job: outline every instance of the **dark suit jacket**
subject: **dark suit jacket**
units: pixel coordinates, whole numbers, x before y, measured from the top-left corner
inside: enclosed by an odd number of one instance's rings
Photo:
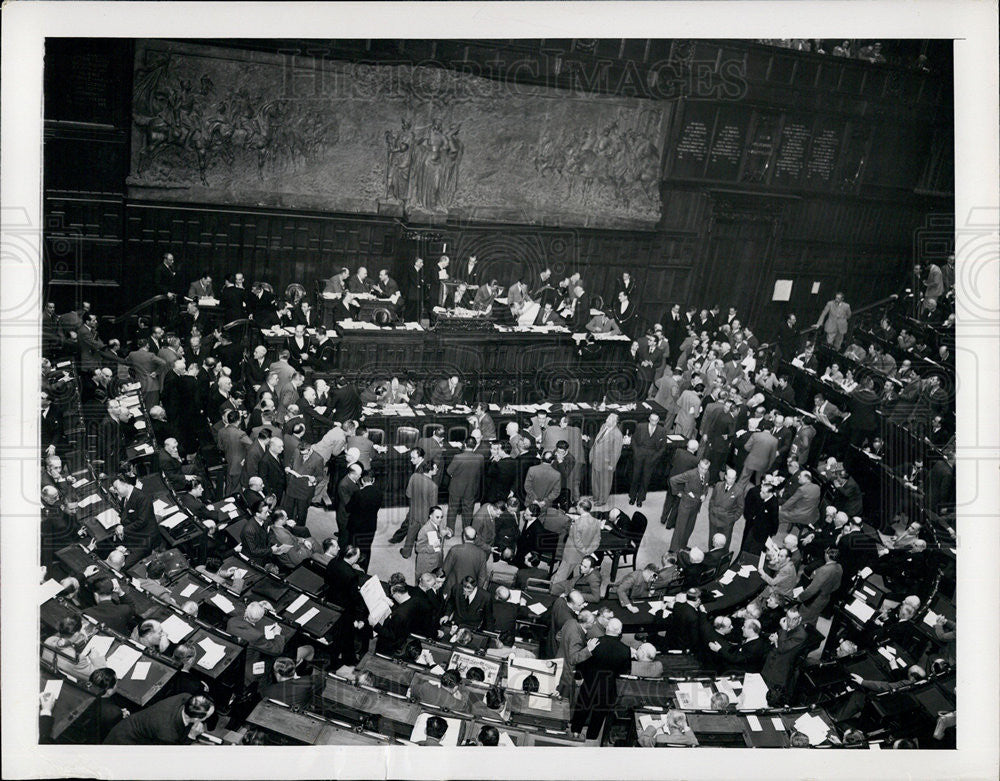
[[[280,500],[284,493],[286,485],[286,475],[283,464],[268,452],[265,452],[260,460],[257,469],[257,474],[264,482],[265,493],[274,495]]]
[[[384,498],[382,489],[374,483],[359,489],[350,499],[347,506],[349,521],[349,528],[353,533],[374,534],[377,526],[378,513],[383,504]]]
[[[665,428],[658,423],[651,437],[649,433],[649,426],[647,422],[639,422],[632,436],[632,448],[635,455],[655,456],[665,451],[667,444],[667,433]]]
[[[462,403],[464,388],[464,383],[460,380],[453,391],[451,390],[447,378],[435,384],[430,397],[430,403],[434,405],[453,405]]]
[[[362,573],[341,558],[334,558],[328,563],[325,571],[326,599],[344,609],[343,619],[351,621],[367,619],[367,609],[360,592]]]
[[[794,663],[797,654],[807,639],[807,633],[804,625],[800,625],[790,632],[783,629],[779,629],[777,645],[769,651],[762,668],[761,675],[770,688],[779,686],[787,688]]]
[[[104,624],[120,634],[129,635],[139,619],[129,596],[125,595],[120,597],[120,602],[102,602],[86,608],[84,612],[96,621]]]
[[[334,421],[343,423],[349,420],[360,420],[362,409],[362,403],[356,388],[349,384],[341,388],[335,388],[330,391],[329,398],[329,407],[328,414]]]
[[[427,621],[426,615],[429,609],[426,601],[422,598],[410,597],[407,601],[394,605],[389,616],[377,630],[376,652],[391,656],[399,652],[416,627],[426,625]]]
[[[485,586],[487,574],[485,566],[488,554],[473,543],[463,542],[449,550],[445,558],[443,566],[446,574],[445,590],[449,593],[468,576],[472,576],[481,588]]]
[[[241,532],[242,554],[259,566],[263,566],[270,560],[271,552],[268,537],[267,529],[259,524],[251,518],[244,526]]]
[[[309,708],[323,690],[325,683],[325,678],[320,672],[313,672],[311,675],[272,683],[260,689],[261,698],[278,700],[293,708]]]
[[[137,488],[133,488],[132,493],[124,504],[121,521],[124,530],[123,545],[134,554],[151,551],[160,542],[159,528],[153,510],[152,498]]]
[[[181,744],[189,742],[187,736],[190,729],[183,723],[182,712],[183,708],[192,695],[180,694],[165,699],[140,711],[134,712],[127,718],[118,723],[109,733],[104,743],[109,744],[130,744],[137,745],[160,744]]]
[[[497,461],[487,461],[486,466],[486,485],[484,497],[484,501],[491,502],[503,502],[515,488],[518,475],[518,464],[516,460],[508,457]]]
[[[617,692],[617,676],[631,674],[631,656],[629,648],[616,637],[602,636],[590,657],[577,665],[577,671],[582,675],[581,698],[586,697],[592,707],[609,707],[614,704]]]
[[[447,468],[447,472],[450,477],[449,490],[449,496],[479,499],[481,484],[484,468],[484,460],[481,454],[468,451],[464,451],[455,455]]]
[[[447,609],[452,615],[455,624],[477,630],[488,625],[490,621],[492,602],[489,592],[484,588],[478,587],[471,604],[463,592],[461,580],[452,589]]]

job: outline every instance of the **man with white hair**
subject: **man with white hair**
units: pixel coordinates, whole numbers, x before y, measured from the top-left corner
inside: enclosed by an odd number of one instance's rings
[[[505,431],[511,446],[511,457],[516,458],[525,453],[530,451],[532,447],[532,440],[521,433],[517,422],[512,421],[507,423]]]
[[[256,601],[247,604],[243,617],[234,614],[228,621],[226,627],[228,633],[246,642],[248,646],[247,650],[245,672],[245,683],[249,684],[254,681],[266,682],[267,676],[264,671],[260,671],[260,667],[267,664],[267,660],[283,652],[289,637],[277,622],[265,618],[268,606],[263,602]]]
[[[656,660],[657,652],[656,648],[650,643],[642,643],[635,651],[635,656],[631,666],[631,674],[634,676],[650,678],[660,678],[663,674],[663,665],[661,661]]]
[[[158,465],[168,485],[175,490],[182,490],[186,487],[187,483],[196,479],[192,466],[183,464],[179,450],[179,444],[176,438],[170,437],[165,440],[163,448],[158,452]]]
[[[606,720],[612,711],[617,697],[617,676],[631,674],[631,653],[629,648],[621,642],[622,624],[618,618],[609,620],[604,636],[597,640],[591,652],[591,658],[578,667],[583,679],[572,714],[571,729],[575,737],[579,738],[583,728],[587,726],[586,737],[589,741],[598,738]]]

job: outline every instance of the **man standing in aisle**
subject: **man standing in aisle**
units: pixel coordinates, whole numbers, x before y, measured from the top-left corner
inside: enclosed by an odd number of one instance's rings
[[[838,291],[833,299],[827,302],[816,324],[817,330],[822,324],[826,336],[827,344],[837,351],[841,349],[842,344],[848,329],[848,321],[852,314],[850,305],[846,303],[842,292]]]
[[[611,494],[614,476],[623,445],[623,435],[618,425],[618,415],[612,411],[608,416],[599,432],[595,436],[590,451],[592,493],[595,506],[601,507],[607,504]]]
[[[470,437],[465,442],[463,451],[455,455],[448,467],[447,471],[450,476],[448,510],[448,524],[452,531],[456,531],[457,514],[461,513],[463,526],[471,523],[475,504],[479,497],[485,461],[482,454],[475,452],[477,445],[476,440]]]
[[[710,462],[706,459],[702,459],[696,468],[669,479],[670,491],[678,497],[678,504],[676,526],[672,536],[669,548],[670,552],[676,552],[687,546],[703,501],[709,490],[709,470]]]
[[[637,426],[632,436],[633,467],[632,478],[629,494],[629,504],[641,507],[645,498],[654,470],[666,449],[667,442],[665,429],[659,425],[659,415],[655,412],[650,414],[646,424]]]

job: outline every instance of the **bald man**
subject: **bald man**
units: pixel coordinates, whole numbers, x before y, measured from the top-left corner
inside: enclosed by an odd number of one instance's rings
[[[574,736],[579,737],[585,725],[587,741],[597,739],[607,718],[612,712],[617,696],[617,676],[631,673],[631,653],[629,648],[621,642],[622,624],[619,619],[614,618],[609,621],[604,635],[595,642],[589,659],[579,665],[578,670],[582,675],[583,679],[573,711],[571,726]]]

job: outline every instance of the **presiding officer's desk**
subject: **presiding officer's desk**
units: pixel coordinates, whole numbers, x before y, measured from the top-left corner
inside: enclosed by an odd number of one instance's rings
[[[716,746],[766,748],[789,748],[791,733],[800,728],[795,725],[800,719],[813,720],[818,719],[827,727],[827,737],[814,743],[815,747],[832,747],[840,742],[834,721],[824,709],[816,708],[810,711],[804,708],[783,710],[764,710],[753,713],[730,713],[699,710],[685,710],[685,717],[700,747]],[[662,709],[654,708],[636,709],[634,716],[636,730],[639,734],[649,725],[661,722],[667,716]]]

